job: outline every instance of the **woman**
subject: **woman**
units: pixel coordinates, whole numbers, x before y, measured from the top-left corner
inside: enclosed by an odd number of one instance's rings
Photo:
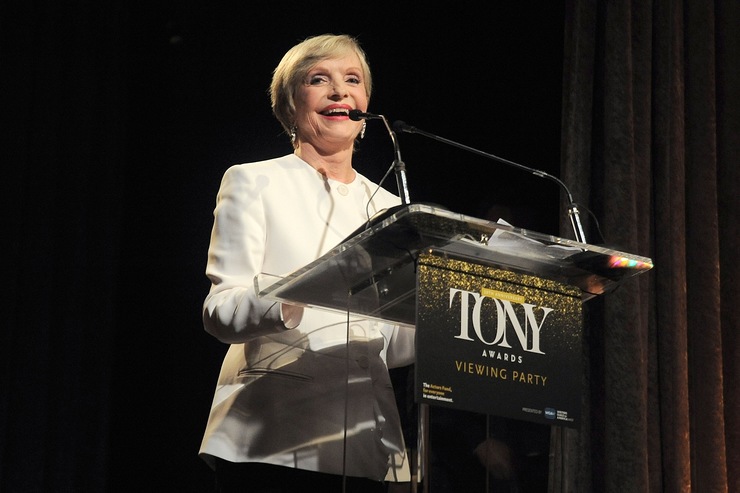
[[[288,51],[275,70],[270,90],[273,112],[293,142],[294,153],[270,160],[233,166],[224,174],[217,199],[206,273],[212,284],[204,303],[203,318],[206,331],[230,345],[221,370],[200,454],[215,470],[218,491],[306,491],[385,491],[384,481],[408,481],[407,456],[387,367],[409,365],[413,360],[413,329],[366,320],[350,315],[281,304],[257,297],[253,279],[260,273],[284,275],[302,267],[333,248],[378,211],[400,204],[399,198],[356,172],[352,165],[355,140],[364,136],[364,123],[348,119],[349,109],[367,110],[371,92],[371,76],[365,54],[355,39],[345,35],[322,35],[306,39]]]

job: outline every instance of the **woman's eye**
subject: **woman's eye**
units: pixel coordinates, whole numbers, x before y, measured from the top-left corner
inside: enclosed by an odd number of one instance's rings
[[[352,77],[347,78],[347,83],[355,85],[359,85],[361,82],[360,78],[354,76]]]
[[[328,77],[318,75],[314,75],[309,78],[308,84],[314,86],[328,85],[329,81]]]

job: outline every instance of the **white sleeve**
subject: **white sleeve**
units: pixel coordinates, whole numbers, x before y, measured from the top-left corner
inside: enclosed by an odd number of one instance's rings
[[[259,191],[258,180],[250,180],[250,174],[241,166],[230,167],[224,174],[218,194],[214,214],[214,221],[208,253],[206,273],[212,284],[203,304],[203,320],[205,330],[223,342],[230,343],[243,342],[253,337],[286,329],[281,320],[279,308],[275,302],[262,300],[255,295],[254,278],[261,271],[265,249],[266,226],[264,210]]]
[[[407,326],[395,326],[391,338],[388,345],[388,349],[386,355],[387,367],[392,368],[402,367],[414,363],[415,359],[415,328]]]

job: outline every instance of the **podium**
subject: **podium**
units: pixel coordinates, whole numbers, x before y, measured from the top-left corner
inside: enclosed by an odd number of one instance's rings
[[[260,297],[298,305],[362,315],[371,319],[416,327],[416,358],[413,395],[420,408],[418,452],[422,475],[426,467],[426,406],[440,406],[557,426],[578,427],[580,416],[582,302],[611,292],[627,280],[654,267],[650,258],[522,229],[506,224],[466,216],[429,204],[400,205],[373,218],[328,253],[287,276],[260,274],[254,281]]]

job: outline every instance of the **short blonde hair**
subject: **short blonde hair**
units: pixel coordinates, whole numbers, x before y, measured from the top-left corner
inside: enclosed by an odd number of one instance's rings
[[[284,56],[274,71],[270,88],[271,104],[273,113],[288,135],[295,122],[295,104],[294,97],[298,88],[303,84],[310,69],[321,60],[340,58],[352,53],[356,54],[360,61],[366,93],[369,100],[372,89],[372,78],[366,55],[356,38],[346,35],[323,34],[307,38],[290,49]]]

